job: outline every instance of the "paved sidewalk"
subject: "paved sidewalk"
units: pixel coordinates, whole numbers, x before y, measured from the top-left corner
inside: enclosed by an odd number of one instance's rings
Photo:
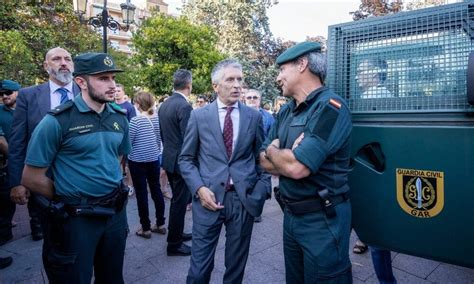
[[[189,257],[166,257],[166,236],[154,234],[151,239],[147,240],[137,237],[134,233],[139,226],[138,215],[135,198],[131,197],[127,209],[131,232],[127,241],[124,269],[125,283],[185,283],[189,262]],[[282,213],[274,200],[270,200],[265,207],[263,215],[263,222],[255,224],[244,283],[284,283],[284,265],[282,243]],[[41,242],[33,242],[29,234],[28,216],[26,206],[19,206],[14,219],[18,224],[14,231],[14,241],[0,247],[0,256],[12,255],[14,259],[12,266],[0,271],[0,283],[47,283],[47,277],[42,269],[41,254]],[[392,253],[395,276],[399,283],[459,283],[474,284],[474,269],[465,268],[397,253]],[[353,268],[354,283],[377,283],[369,253],[361,255],[355,255],[351,253]],[[221,241],[218,246],[215,261],[215,267],[212,277],[211,283],[221,283],[224,271],[224,230],[221,235]],[[189,210],[186,216],[186,232],[191,232],[191,213]],[[354,234],[351,240],[352,246],[355,241]],[[165,209],[169,212],[169,200]]]

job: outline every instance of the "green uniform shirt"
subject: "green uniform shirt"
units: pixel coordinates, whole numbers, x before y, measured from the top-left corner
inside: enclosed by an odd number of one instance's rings
[[[318,191],[327,188],[331,195],[337,195],[348,191],[348,175],[350,156],[350,136],[352,128],[351,114],[345,102],[326,87],[322,87],[315,90],[297,107],[294,100],[284,106],[280,111],[266,141],[262,146],[262,150],[266,149],[273,139],[279,139],[281,148],[291,149],[296,139],[304,131],[304,139],[294,151],[295,158],[311,171],[310,176],[297,180],[280,175],[280,192],[284,198],[295,201],[299,201],[310,198],[318,197]]]
[[[3,130],[4,136],[8,143],[9,140],[13,118],[13,113],[14,109],[11,109],[4,105],[0,105],[0,126]]]
[[[89,108],[79,94],[74,101],[61,105],[43,118],[34,131],[28,146],[25,164],[37,167],[51,167],[56,193],[63,201],[69,200],[74,201],[80,198],[99,197],[106,195],[118,187],[122,179],[122,174],[119,160],[119,156],[129,154],[131,147],[129,139],[128,122],[125,115],[108,104],[106,104],[104,111],[99,114]]]

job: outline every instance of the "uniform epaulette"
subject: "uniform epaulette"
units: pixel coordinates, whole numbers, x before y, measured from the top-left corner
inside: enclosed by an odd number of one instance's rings
[[[66,110],[71,108],[74,104],[75,103],[71,100],[69,100],[69,101],[58,106],[54,108],[47,112],[50,114],[54,116],[55,115],[57,115],[65,111]]]
[[[112,109],[118,113],[125,115],[127,114],[126,110],[122,109],[121,107],[114,103],[109,103],[109,106],[113,108]]]

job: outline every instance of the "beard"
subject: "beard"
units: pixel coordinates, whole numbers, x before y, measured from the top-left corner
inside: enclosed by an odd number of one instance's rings
[[[95,90],[96,89],[92,87],[92,85],[87,81],[86,80],[88,88],[88,93],[91,99],[96,102],[102,104],[109,103],[114,101],[114,96],[111,96],[110,100],[105,93],[102,93],[102,94]]]
[[[64,84],[67,84],[71,82],[73,78],[72,72],[69,70],[66,72],[59,72],[59,68],[58,71],[51,67],[48,67],[47,70],[48,74],[53,77],[60,82]]]
[[[16,98],[15,100],[8,98],[9,99],[3,98],[3,104],[8,107],[10,108],[14,106],[16,102]]]

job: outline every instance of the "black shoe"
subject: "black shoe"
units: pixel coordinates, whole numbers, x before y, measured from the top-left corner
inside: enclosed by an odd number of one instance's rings
[[[181,244],[178,248],[173,249],[167,248],[167,255],[170,256],[187,256],[191,255],[191,247],[185,244]]]
[[[11,265],[13,261],[12,257],[6,257],[4,258],[0,257],[0,269],[3,269]]]
[[[11,233],[10,235],[0,238],[0,246],[4,245],[5,244],[13,238],[13,236]]]
[[[191,241],[192,239],[192,233],[183,233],[182,236],[183,242]]]
[[[43,239],[43,233],[41,232],[32,232],[32,237],[33,241],[39,241]]]

